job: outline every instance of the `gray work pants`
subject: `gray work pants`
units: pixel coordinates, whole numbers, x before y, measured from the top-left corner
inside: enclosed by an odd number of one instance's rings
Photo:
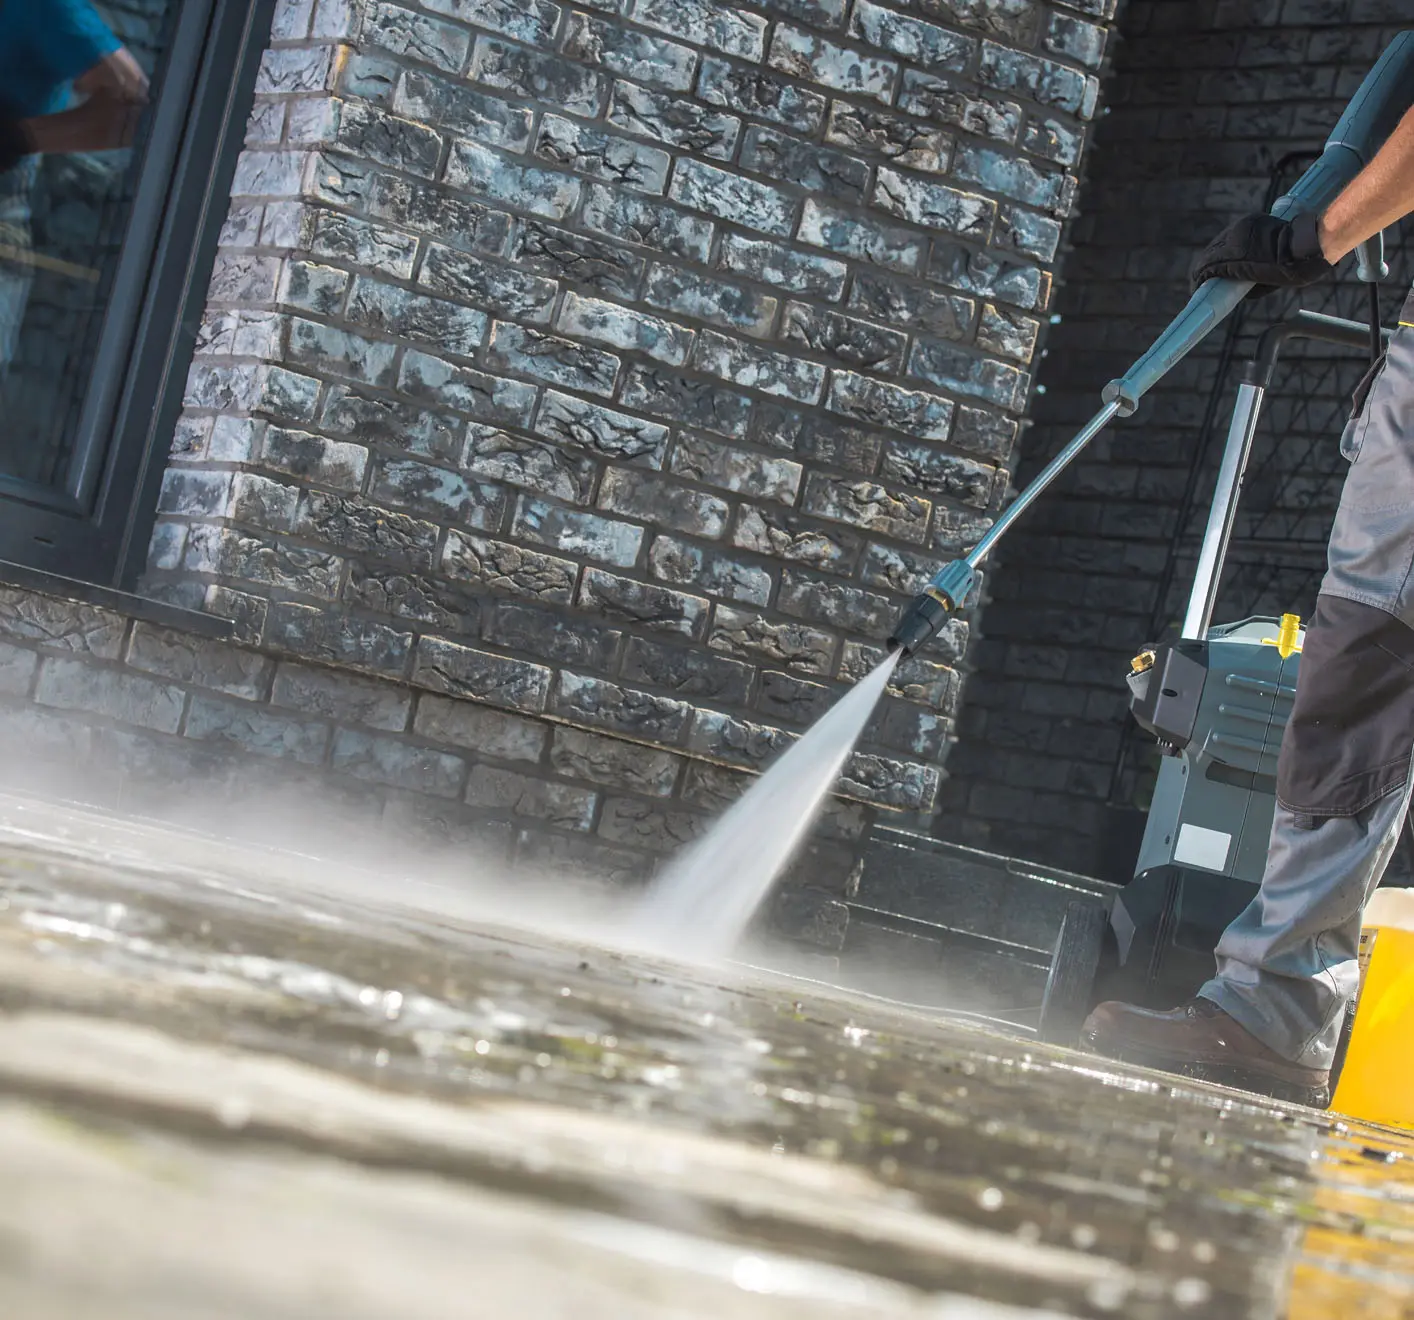
[[[1200,991],[1276,1052],[1307,1067],[1326,1068],[1332,1063],[1345,1009],[1358,986],[1357,954],[1362,912],[1387,867],[1410,804],[1414,739],[1414,296],[1411,292],[1383,365],[1342,440],[1342,450],[1352,461],[1333,528],[1320,601],[1307,631],[1292,714],[1283,741],[1277,779],[1277,802],[1266,868],[1258,895],[1222,936],[1217,948],[1217,974]]]

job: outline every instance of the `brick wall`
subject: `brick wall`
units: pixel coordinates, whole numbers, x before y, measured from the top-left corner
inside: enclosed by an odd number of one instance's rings
[[[428,0],[427,5],[292,0],[278,11],[152,542],[148,591],[233,619],[247,647],[364,675],[407,694],[409,724],[367,735],[377,745],[424,745],[418,711],[437,710],[459,727],[508,718],[541,731],[542,752],[494,789],[452,774],[456,794],[493,793],[569,830],[654,851],[680,842],[754,769],[875,660],[895,614],[923,578],[981,533],[1003,493],[1061,232],[1097,90],[1111,0],[921,0],[904,11],[861,0],[781,0],[728,8],[700,0],[606,0],[580,10],[542,0]],[[845,779],[857,802],[928,815],[951,734],[968,623],[960,621],[902,672]],[[593,746],[641,796],[628,814],[563,786],[587,779],[555,753],[568,741]]]
[[[1216,440],[1201,463],[1196,505],[1179,523],[1207,396],[1213,386],[1222,340],[1219,333],[1153,391],[1137,416],[1111,428],[1019,527],[994,564],[992,591],[947,783],[938,830],[949,838],[1095,874],[1132,862],[1132,855],[1108,856],[1106,846],[1125,809],[1144,806],[1149,767],[1132,752],[1114,785],[1119,817],[1106,809],[1127,720],[1123,677],[1136,647],[1179,619],[1236,383],[1234,374],[1219,404]],[[1410,8],[1391,0],[1133,0],[1123,12],[1115,61],[1064,268],[1019,476],[1024,482],[1097,409],[1100,388],[1156,337],[1187,296],[1186,272],[1194,250],[1230,219],[1260,205],[1275,167],[1289,152],[1317,150],[1349,97]],[[1365,366],[1356,355],[1294,349],[1278,376],[1254,455],[1231,567],[1217,618],[1310,609],[1344,469],[1335,447],[1351,389]],[[1305,305],[1358,318],[1364,315],[1363,289],[1347,284],[1305,295]],[[1263,303],[1248,315],[1236,351],[1240,362],[1257,332],[1295,304]],[[1410,276],[1407,259],[1395,254],[1396,277],[1385,292],[1386,314],[1392,315]],[[1168,560],[1178,566],[1160,600]]]

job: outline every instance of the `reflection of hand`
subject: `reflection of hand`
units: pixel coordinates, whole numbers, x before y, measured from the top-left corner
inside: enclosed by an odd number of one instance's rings
[[[0,176],[12,169],[23,159],[37,149],[33,139],[23,121],[0,111]]]

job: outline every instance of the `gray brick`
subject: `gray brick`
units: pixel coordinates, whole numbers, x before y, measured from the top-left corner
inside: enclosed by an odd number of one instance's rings
[[[457,634],[475,633],[480,619],[481,594],[429,574],[410,571],[401,566],[389,567],[356,561],[351,564],[343,599],[348,607],[377,615],[418,622],[441,631]]]
[[[414,726],[416,733],[425,740],[473,749],[478,755],[498,760],[535,763],[539,762],[549,739],[549,727],[543,723],[460,699],[444,697],[425,692],[418,695]]]
[[[778,244],[727,234],[723,239],[718,259],[721,266],[751,279],[779,286],[800,294],[820,296],[833,300],[842,296],[848,268],[843,262],[831,258],[793,250]]]
[[[219,515],[224,513],[229,502],[232,476],[230,472],[188,471],[170,468],[164,475],[158,506],[160,512],[196,517]]]
[[[1001,91],[1023,94],[1043,105],[1087,117],[1093,113],[1095,92],[1086,76],[1063,65],[1009,49],[988,41],[983,43],[978,77],[985,84]]]
[[[909,367],[910,373],[940,388],[984,400],[1002,408],[1018,409],[1024,405],[1027,377],[1016,369],[983,357],[975,357],[951,345],[919,339],[915,344]]]
[[[670,206],[614,191],[600,185],[592,185],[588,190],[583,216],[585,226],[594,231],[696,262],[706,262],[713,231],[711,223],[686,214]]]
[[[952,401],[928,392],[910,389],[850,372],[838,371],[833,373],[826,403],[827,410],[876,426],[913,434],[926,439],[947,439],[955,407]]]
[[[683,205],[745,227],[781,236],[789,236],[794,225],[796,203],[789,195],[774,187],[730,173],[703,162],[682,158],[677,162],[668,195]],[[698,259],[706,260],[705,247]]]
[[[753,672],[749,665],[712,654],[699,647],[671,646],[636,636],[628,639],[622,676],[628,681],[665,689],[681,697],[744,705],[747,699]]]
[[[489,29],[531,45],[550,46],[559,16],[559,7],[548,0],[422,0],[424,8],[475,26]]]
[[[1053,260],[1059,247],[1061,227],[1057,220],[1017,206],[1002,206],[999,210],[993,242],[996,246],[1047,262]]]
[[[832,104],[824,140],[862,152],[876,153],[904,167],[930,173],[946,173],[953,141],[945,133],[914,120],[842,101],[836,101]]]
[[[350,279],[347,273],[338,269],[313,263],[295,261],[286,265],[278,299],[283,306],[312,312],[318,315],[337,316],[341,310]]]
[[[798,463],[724,445],[704,437],[685,432],[679,438],[673,453],[671,470],[678,475],[734,492],[789,504],[793,502],[800,483],[802,470]]]
[[[334,375],[349,377],[367,383],[385,386],[393,384],[395,349],[394,345],[373,341],[352,332],[299,318],[291,318],[288,353],[290,362]]]
[[[464,798],[469,804],[532,817],[558,828],[586,830],[590,827],[597,798],[592,792],[569,785],[548,782],[511,771],[477,765],[471,770]]]
[[[374,554],[383,558],[420,567],[428,567],[438,532],[434,525],[365,502],[311,489],[302,497],[295,529],[298,533],[353,552]]]
[[[593,783],[623,788],[655,796],[668,796],[671,792],[683,758],[668,751],[656,750],[625,740],[571,728],[555,728],[549,760],[556,772]]]
[[[444,178],[448,185],[490,201],[541,216],[563,220],[579,202],[581,184],[577,179],[562,173],[518,165],[475,143],[458,141],[453,143]]]
[[[578,115],[593,117],[602,104],[606,83],[602,76],[578,64],[490,38],[482,37],[477,39],[468,77],[521,98],[533,98]]]
[[[503,322],[495,322],[486,358],[490,365],[546,382],[601,395],[612,394],[620,360],[614,355],[524,327]]]
[[[766,119],[807,135],[816,135],[824,119],[827,101],[823,95],[799,87],[757,70],[740,68],[725,61],[708,57],[703,61],[698,81],[697,96],[703,101],[749,116]]]
[[[633,624],[656,632],[675,633],[693,639],[701,638],[709,606],[705,599],[669,589],[619,577],[592,567],[585,570],[578,594],[578,605],[596,617]]]
[[[787,74],[850,94],[874,98],[887,104],[891,98],[899,70],[895,62],[866,55],[797,28],[782,25],[777,28],[772,44],[769,61],[771,66]]]
[[[391,108],[398,81],[404,67],[400,61],[383,54],[367,53],[352,53],[344,62],[337,79],[337,91],[343,98],[354,98],[370,102],[384,109]],[[451,58],[449,49],[438,57],[444,63]],[[469,49],[469,36],[463,35],[463,50]]]
[[[659,535],[655,538],[649,553],[649,569],[654,577],[681,587],[694,587],[708,595],[759,606],[767,604],[772,587],[771,576],[767,570],[706,548],[671,537]]]
[[[378,179],[372,204],[373,215],[402,228],[424,231],[443,244],[470,252],[496,256],[505,254],[513,219],[503,211],[492,209],[441,186],[389,176]]]
[[[936,799],[941,774],[936,767],[919,765],[866,754],[856,753],[850,760],[841,776],[839,788],[841,792],[875,804],[905,810],[927,810]]]
[[[343,557],[328,551],[288,544],[282,540],[229,528],[213,529],[210,538],[194,534],[189,541],[184,567],[190,571],[220,573],[246,582],[278,587],[302,594],[331,599],[336,596],[346,562]]]
[[[659,852],[671,852],[696,840],[709,828],[710,822],[706,817],[679,810],[667,810],[642,800],[614,798],[606,801],[597,833],[603,837],[631,846]]]
[[[662,466],[668,435],[666,427],[553,391],[547,391],[534,425],[536,433],[562,444],[605,458],[657,468]]]
[[[470,50],[470,35],[463,29],[397,5],[379,4],[374,7],[363,28],[362,39],[377,48],[454,73],[462,68]]]
[[[726,501],[666,479],[654,473],[627,469],[612,469],[604,475],[598,503],[600,508],[661,527],[673,528],[703,539],[717,539],[725,530],[730,515]]]
[[[267,49],[263,54],[256,81],[256,92],[263,94],[274,94],[323,91],[329,89],[333,51],[327,46],[285,47]]]
[[[592,514],[565,509],[537,500],[522,497],[518,505],[511,533],[521,539],[562,551],[569,555],[623,567],[635,563],[644,534],[640,527]]]
[[[983,516],[974,511],[950,510],[936,510],[933,546],[941,553],[956,557],[969,551],[992,524],[993,518]]]
[[[861,581],[868,585],[906,595],[916,595],[941,569],[943,561],[937,558],[878,543],[870,543],[860,573]]]
[[[696,427],[731,436],[745,435],[751,406],[750,398],[706,382],[654,367],[631,368],[619,398],[625,405],[671,422]]]
[[[948,667],[916,655],[900,660],[887,690],[902,699],[938,709],[949,708],[956,698],[959,682],[957,673]],[[883,660],[885,654],[882,647],[874,647],[855,642],[846,642],[839,677],[846,682],[855,683]],[[966,624],[954,619],[944,626],[944,633],[960,630],[963,639],[957,651],[965,648]]]
[[[327,259],[342,260],[352,265],[400,278],[411,277],[418,242],[412,236],[351,217],[324,212],[317,219],[311,250],[313,256]]]
[[[530,220],[519,232],[513,255],[519,265],[613,297],[634,298],[644,267],[642,259],[610,245],[535,222]]]
[[[925,0],[924,10],[948,23],[1011,39],[1020,45],[1029,45],[1037,36],[1045,8],[1035,0]]]
[[[692,707],[687,703],[626,687],[603,680],[562,671],[558,676],[551,702],[551,710],[557,717],[623,734],[662,743],[675,742],[684,734],[692,715]]]
[[[411,703],[410,694],[403,688],[363,677],[334,670],[282,662],[276,672],[271,699],[272,706],[293,708],[310,715],[352,723],[388,731],[400,731],[406,727]]]
[[[575,12],[568,18],[563,50],[571,58],[605,68],[624,77],[685,92],[691,87],[698,60],[696,52],[668,40],[624,27],[613,21]]]
[[[330,739],[329,726],[322,721],[295,719],[246,702],[224,700],[196,694],[192,700],[185,727],[185,736],[195,740],[230,744],[255,753],[315,765],[321,762]]]
[[[840,582],[809,577],[793,569],[783,569],[777,604],[778,612],[831,628],[876,637],[885,637],[898,617],[898,607],[890,599]]]
[[[734,546],[789,562],[796,562],[839,573],[849,573],[863,543],[862,538],[850,532],[816,526],[807,520],[778,509],[743,506],[730,539]]]
[[[1018,426],[1015,420],[987,410],[963,406],[959,407],[950,442],[955,447],[1004,464],[1014,449]]]
[[[822,29],[834,29],[842,26],[847,5],[846,0],[761,0],[759,7],[769,12]]]
[[[671,33],[688,41],[746,60],[759,62],[764,57],[766,20],[756,15],[713,3],[709,0],[636,0],[632,15],[635,22],[647,27]]]
[[[778,304],[776,299],[753,290],[698,274],[655,264],[649,271],[642,296],[649,305],[671,312],[761,337],[769,334]]]
[[[894,374],[901,368],[906,339],[903,335],[866,322],[799,303],[787,304],[782,331],[784,340],[802,343],[812,350],[840,362],[886,374]]]
[[[813,403],[819,399],[824,387],[825,369],[820,365],[723,336],[713,331],[704,331],[698,337],[692,360],[693,367],[741,386],[805,403]]]
[[[442,572],[454,580],[470,582],[491,591],[524,596],[540,600],[568,604],[572,598],[577,569],[575,562],[543,554],[504,542],[468,535],[454,529],[449,532],[441,557]]]
[[[741,121],[734,116],[711,110],[690,100],[668,96],[629,83],[617,82],[614,86],[607,118],[609,123],[628,131],[698,155],[725,160],[733,155],[741,130]]]
[[[560,166],[596,178],[652,194],[661,194],[664,190],[671,158],[668,153],[552,115],[546,115],[542,121],[535,145],[535,154]]]
[[[887,167],[879,169],[873,200],[876,205],[915,224],[986,241],[996,213],[996,204],[991,199],[913,177],[903,175]]]
[[[1034,117],[1029,117],[1021,137],[1021,146],[1028,152],[1063,166],[1074,166],[1079,160],[1084,143],[1084,133],[1055,119],[1043,119]]]
[[[978,508],[988,508],[998,474],[994,466],[942,452],[933,446],[918,442],[891,441],[885,453],[881,473],[884,478]]]
[[[414,685],[455,696],[486,702],[500,707],[536,713],[544,709],[551,672],[544,666],[500,656],[434,637],[422,637],[418,642],[413,662],[412,679]]]
[[[797,455],[817,463],[869,473],[876,468],[884,439],[880,432],[838,420],[816,412],[808,414],[788,409],[778,404],[768,403],[758,408],[753,417],[752,438],[757,444],[792,451]]]
[[[431,129],[355,101],[344,101],[338,123],[337,145],[360,159],[387,166],[428,179],[433,178],[442,150],[442,138]]]
[[[435,292],[485,307],[522,322],[548,324],[557,289],[554,281],[529,275],[508,266],[435,244],[430,244],[418,281]]]
[[[770,720],[799,725],[808,725],[818,719],[831,704],[836,694],[832,688],[777,671],[766,671],[762,673],[754,708]]]
[[[464,447],[464,422],[419,409],[401,401],[364,396],[344,386],[333,386],[328,392],[321,419],[322,428],[336,435],[356,437],[360,442],[383,445],[454,463],[459,461]]]
[[[823,518],[844,522],[855,527],[884,534],[908,542],[920,543],[924,540],[931,507],[928,501],[906,493],[895,493],[876,483],[833,478],[821,473],[808,475],[802,506],[803,510]]]
[[[292,526],[299,497],[299,487],[275,481],[255,473],[241,472],[232,476],[230,500],[224,512],[234,521],[265,529],[277,531],[289,530]]]
[[[1030,361],[1034,352],[1040,327],[1039,322],[1033,318],[987,303],[983,308],[977,334],[977,345],[984,350],[1025,363]]]
[[[850,308],[886,324],[924,332],[935,337],[957,340],[968,338],[977,305],[967,297],[939,292],[876,272],[862,271],[856,275],[849,298]]]
[[[686,359],[692,333],[682,327],[622,306],[569,292],[565,296],[555,326],[563,333],[598,341],[628,352],[637,352],[670,365],[681,365]]]
[[[714,711],[697,711],[687,742],[688,748],[695,753],[742,767],[757,769],[772,760],[795,740],[797,736],[780,729],[739,719]]]
[[[497,530],[503,521],[508,502],[507,493],[494,484],[470,481],[460,474],[414,459],[379,459],[375,464],[368,494],[378,500],[412,509],[438,519],[454,518],[461,526],[486,530]]]
[[[887,51],[906,61],[926,67],[960,72],[966,68],[977,49],[976,41],[932,24],[882,7],[869,0],[858,0],[852,15],[849,29],[851,34],[868,44]]]
[[[1006,143],[1016,143],[1023,116],[1022,108],[1013,101],[964,89],[958,86],[956,80],[938,77],[916,70],[907,70],[904,74],[898,105],[906,113],[984,138]]]
[[[521,652],[542,663],[605,671],[613,669],[623,633],[618,629],[586,623],[582,614],[566,612],[562,609],[544,609],[508,601],[499,601],[488,615],[483,628],[484,640],[499,647]]]
[[[1033,206],[1045,208],[1067,208],[1068,182],[1064,174],[1040,170],[1026,160],[1007,153],[970,144],[960,144],[954,156],[953,173],[957,179]]]
[[[918,235],[850,214],[811,198],[806,200],[797,237],[803,242],[826,248],[837,254],[859,261],[903,271],[912,271],[918,268],[924,252],[924,242]],[[894,172],[881,168],[880,181],[875,190],[876,203],[880,201],[884,175]],[[913,214],[905,217],[919,224]],[[914,186],[920,188],[929,186],[920,182]]]
[[[273,649],[350,668],[394,675],[401,675],[411,644],[411,635],[380,623],[330,613],[326,607],[305,606],[290,601],[272,604],[266,628],[266,643]]]
[[[740,161],[742,168],[766,175],[814,194],[854,202],[863,202],[867,189],[870,170],[865,163],[845,153],[830,150],[771,129],[753,127],[747,131],[743,144]]]
[[[360,276],[355,280],[348,311],[349,320],[377,333],[432,343],[452,355],[471,356],[484,340],[489,319],[484,312],[440,299],[426,296]]]
[[[1049,296],[1050,277],[1032,264],[1010,261],[993,252],[975,250],[960,244],[940,244],[935,247],[929,273],[930,278],[968,293],[991,298],[1027,309],[1044,308]]]
[[[394,109],[401,116],[435,126],[441,130],[491,146],[517,152],[524,151],[530,145],[532,114],[528,108],[512,105],[497,97],[487,95],[463,84],[416,71],[407,71],[399,81],[393,102]]]
[[[651,866],[650,855],[592,841],[581,833],[524,829],[517,832],[515,838],[515,866],[528,878],[541,876],[549,886],[558,885],[564,875],[574,875],[581,883],[597,885],[614,893],[641,887],[647,879]]]
[[[709,648],[749,661],[767,661],[791,666],[805,672],[827,674],[831,671],[836,644],[832,634],[789,621],[771,621],[757,614],[719,604],[716,609],[707,642]]]
[[[134,625],[127,653],[127,664],[133,669],[182,682],[193,683],[222,693],[254,700],[263,696],[273,665],[267,657],[220,642],[139,622]]]
[[[386,784],[439,797],[460,797],[467,766],[462,758],[451,754],[417,746],[384,736],[341,728],[335,735],[330,765],[334,770],[367,781]]]
[[[40,705],[85,712],[167,733],[176,733],[181,719],[186,694],[181,688],[115,669],[100,668],[85,660],[68,657],[51,656],[42,660],[33,700]]]
[[[564,452],[559,446],[512,435],[492,427],[473,426],[465,460],[466,467],[475,474],[570,503],[585,504],[591,497],[598,470],[592,460],[576,454]]]

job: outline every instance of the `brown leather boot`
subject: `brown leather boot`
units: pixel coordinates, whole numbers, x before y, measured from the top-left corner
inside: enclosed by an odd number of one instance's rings
[[[1082,1028],[1082,1046],[1115,1059],[1230,1086],[1282,1100],[1324,1108],[1329,1104],[1329,1072],[1300,1066],[1274,1052],[1211,1001],[1197,997],[1173,1010],[1161,1012],[1113,1001],[1102,1003],[1093,1010]]]

